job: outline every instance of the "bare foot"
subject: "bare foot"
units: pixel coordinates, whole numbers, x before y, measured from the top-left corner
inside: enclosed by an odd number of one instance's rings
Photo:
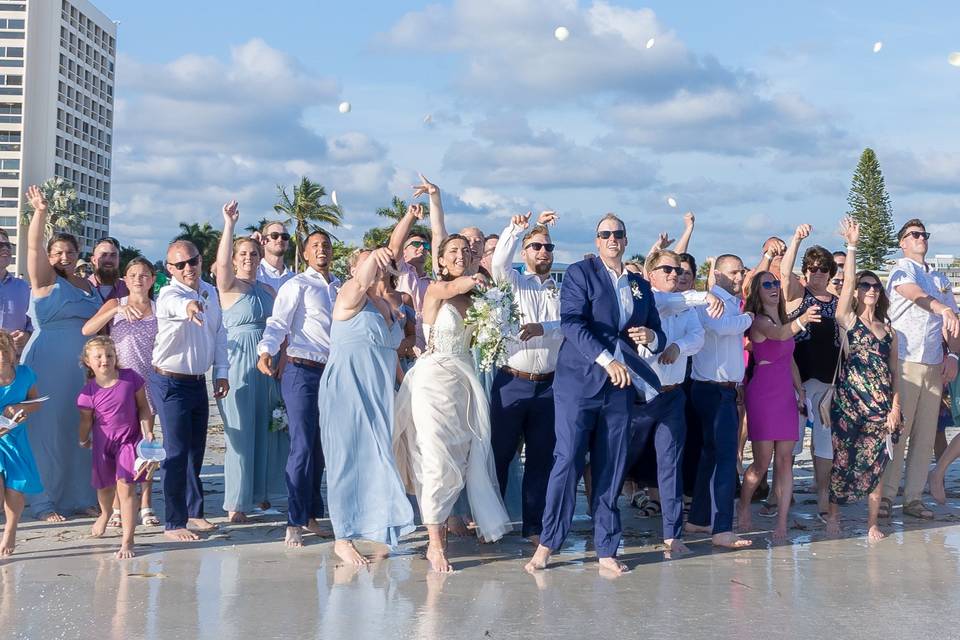
[[[675,557],[685,555],[691,553],[690,549],[679,539],[668,539],[663,541],[668,548],[664,551],[664,557],[667,559],[671,559]]]
[[[548,563],[551,555],[551,550],[547,547],[541,544],[537,548],[532,558],[524,567],[527,572],[532,573],[546,569]]]
[[[773,531],[771,536],[774,543],[781,543],[786,542],[787,538],[787,528],[785,524],[781,525],[778,525]]]
[[[77,514],[88,517],[94,517],[96,518],[101,516],[101,510],[96,506],[90,506],[77,511]]]
[[[46,522],[63,522],[67,520],[66,517],[54,511],[38,517],[38,520]]]
[[[9,536],[11,539],[8,540],[8,534],[6,531],[1,544],[0,542],[0,557],[4,557],[9,556],[13,554],[15,549],[15,540],[11,538],[15,536]]]
[[[129,545],[123,544],[115,554],[116,559],[127,559],[135,557],[135,553],[133,549],[133,545]]]
[[[165,530],[164,534],[165,537],[173,541],[182,542],[195,541],[200,539],[198,535],[186,528],[179,528],[181,529]]]
[[[930,494],[937,503],[941,505],[945,505],[946,498],[944,482],[944,478],[938,474],[936,469],[930,473],[928,480]]]
[[[364,566],[369,564],[369,560],[359,553],[351,540],[337,539],[334,544],[334,552],[345,562],[357,566]]]
[[[328,526],[321,526],[316,519],[309,519],[307,525],[304,526],[303,529],[320,537],[326,538],[330,538],[334,537],[334,532]]]
[[[835,537],[839,536],[841,531],[840,529],[839,518],[835,516],[828,516],[826,520],[826,525],[825,530],[827,535],[831,537]]]
[[[613,557],[598,558],[599,569],[602,576],[607,577],[618,577],[630,571],[629,568],[623,563]]]
[[[270,502],[269,501],[265,501],[265,502],[259,504],[258,507],[262,510],[266,511],[267,510],[272,506]]]
[[[109,516],[106,514],[100,514],[93,524],[91,530],[91,537],[102,537],[108,525]]]
[[[876,542],[881,540],[885,538],[886,534],[880,529],[878,525],[872,525],[868,530],[868,540],[872,542]]]
[[[737,525],[737,531],[741,533],[747,533],[751,531],[753,527],[752,522],[752,517],[748,503],[746,506],[738,509]]]
[[[464,537],[469,535],[469,531],[467,526],[463,519],[459,516],[449,516],[447,522],[447,529],[449,534],[458,537]]]
[[[290,548],[303,548],[303,542],[301,530],[302,528],[298,526],[287,526],[286,528],[285,545]]]
[[[747,539],[742,539],[731,532],[726,532],[713,535],[712,542],[714,546],[732,549],[738,549],[748,547],[752,545],[752,541]]]
[[[217,530],[218,526],[204,518],[188,518],[188,526],[192,526],[193,529],[200,532],[209,532]]]
[[[251,519],[243,512],[232,512],[228,512],[228,522],[236,524],[245,524],[251,522]]]
[[[688,533],[712,533],[712,526],[703,526],[697,525],[687,522],[684,526],[684,531]]]
[[[344,585],[348,584],[354,580],[361,569],[361,567],[353,564],[337,564],[334,568],[334,585]]]
[[[452,566],[447,559],[444,549],[438,545],[428,545],[426,556],[431,565],[432,570],[437,573],[451,573],[454,571]]]

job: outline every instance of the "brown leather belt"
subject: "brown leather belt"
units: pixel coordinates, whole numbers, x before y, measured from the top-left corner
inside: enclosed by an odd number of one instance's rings
[[[530,373],[521,371],[508,366],[503,366],[502,370],[507,373],[517,378],[518,378],[534,382],[544,382],[553,380],[554,376],[554,372],[539,374]]]
[[[289,357],[288,360],[293,363],[298,365],[312,368],[323,369],[326,363],[311,360],[297,357]]]
[[[204,375],[185,374],[163,370],[157,367],[153,367],[155,372],[163,376],[178,380],[199,381],[204,380]]]
[[[700,382],[706,384],[716,385],[725,388],[736,389],[739,383],[727,381],[714,381],[694,380],[694,382]]]
[[[666,393],[682,387],[682,384],[672,384],[668,385],[662,385],[660,393]]]

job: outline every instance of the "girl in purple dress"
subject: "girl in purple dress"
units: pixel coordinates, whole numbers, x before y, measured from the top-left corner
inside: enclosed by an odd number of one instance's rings
[[[139,474],[135,466],[137,455],[136,448],[141,439],[153,440],[153,415],[147,403],[143,378],[132,369],[118,369],[116,349],[113,340],[106,336],[97,336],[87,341],[83,351],[82,360],[87,372],[88,381],[75,401],[80,411],[80,447],[91,448],[93,453],[92,480],[101,508],[101,514],[92,527],[92,535],[99,538],[106,530],[109,510],[118,496],[120,502],[122,527],[122,544],[115,556],[120,559],[133,557],[136,506],[137,500],[135,487]]]
[[[152,264],[143,257],[136,257],[128,263],[124,272],[124,280],[129,291],[127,296],[107,300],[94,317],[87,321],[82,330],[85,336],[93,336],[106,329],[115,342],[119,366],[134,370],[147,383],[152,366],[152,351],[157,333],[157,321],[153,299],[153,287],[156,280],[156,273]],[[142,526],[159,526],[160,522],[152,508],[152,479],[148,476],[141,485],[139,519]],[[115,502],[108,527],[121,527],[120,502]],[[146,399],[153,413],[149,392]]]
[[[744,308],[755,317],[749,333],[753,351],[754,368],[745,388],[745,404],[749,436],[752,442],[753,462],[745,472],[742,483],[738,517],[740,531],[752,529],[750,506],[753,494],[769,467],[772,457],[776,457],[774,468],[779,508],[777,524],[772,536],[775,542],[786,540],[787,522],[792,496],[792,452],[798,437],[799,409],[804,406],[804,394],[799,375],[793,359],[794,336],[811,323],[820,322],[819,306],[813,305],[794,321],[787,320],[779,282],[770,271],[757,274]]]

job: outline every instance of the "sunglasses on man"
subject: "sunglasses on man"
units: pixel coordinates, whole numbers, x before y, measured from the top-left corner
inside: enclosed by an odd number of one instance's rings
[[[534,251],[538,252],[543,249],[550,253],[554,252],[555,244],[549,243],[531,242],[524,247],[524,249],[528,248],[532,248]]]
[[[928,240],[931,234],[928,232],[922,231],[924,232],[918,231],[911,231],[904,233],[904,237],[910,236],[914,239],[918,239],[923,238],[924,240]]]
[[[621,240],[625,238],[626,234],[625,230],[620,229],[616,230],[605,230],[597,232],[597,237],[604,240],[609,239],[612,235],[616,240]]]
[[[181,272],[187,265],[192,266],[197,266],[200,260],[200,256],[201,255],[197,254],[192,257],[186,260],[178,262],[168,262],[168,265]]]
[[[271,232],[267,234],[266,233],[266,237],[274,241],[280,239],[284,241],[289,241],[291,237],[290,233],[282,232]]]
[[[830,273],[830,268],[825,266],[812,266],[808,268],[807,272],[813,274],[817,273],[826,274]]]
[[[685,268],[668,265],[662,265],[654,268],[653,270],[655,271],[659,270],[664,272],[667,276],[671,274],[676,273],[678,277],[683,276],[686,272]]]
[[[429,251],[431,247],[430,243],[424,241],[414,240],[407,243],[406,247],[412,247]]]

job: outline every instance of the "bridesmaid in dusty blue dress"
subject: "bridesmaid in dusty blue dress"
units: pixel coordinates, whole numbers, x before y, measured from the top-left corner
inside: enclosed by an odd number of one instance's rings
[[[223,207],[224,229],[219,245],[216,264],[217,286],[223,310],[223,322],[227,331],[230,393],[218,402],[226,439],[224,467],[225,485],[223,507],[232,523],[249,522],[248,516],[255,508],[268,508],[270,499],[285,495],[284,467],[289,446],[287,433],[270,430],[273,409],[278,405],[279,395],[276,381],[257,372],[257,344],[262,336],[266,321],[272,312],[275,294],[271,287],[255,280],[262,256],[260,243],[245,236],[233,241],[234,228],[239,216],[237,203],[233,201]]]
[[[99,310],[104,300],[88,281],[74,275],[79,249],[76,238],[69,234],[57,233],[48,241],[44,252],[44,230],[48,212],[44,196],[36,186],[28,189],[28,199],[35,212],[28,227],[27,266],[32,292],[30,316],[36,329],[24,351],[22,362],[36,373],[38,394],[51,396],[32,417],[28,435],[45,491],[30,498],[29,514],[50,522],[63,521],[66,516],[79,512],[85,515],[98,515],[96,494],[91,484],[92,451],[80,447],[78,441],[79,412],[76,406],[76,397],[85,383],[85,375],[78,362],[85,340],[81,330],[85,322]]]
[[[392,392],[399,369],[397,350],[404,336],[402,324],[391,311],[397,305],[388,296],[387,281],[391,255],[389,248],[360,254],[354,276],[339,291],[334,309],[331,330],[331,350],[319,390],[320,434],[326,462],[327,500],[336,540],[334,550],[340,558],[350,564],[363,565],[369,562],[353,545],[354,538],[395,546],[401,536],[414,530],[413,511],[396,467],[393,454],[394,396]]]

